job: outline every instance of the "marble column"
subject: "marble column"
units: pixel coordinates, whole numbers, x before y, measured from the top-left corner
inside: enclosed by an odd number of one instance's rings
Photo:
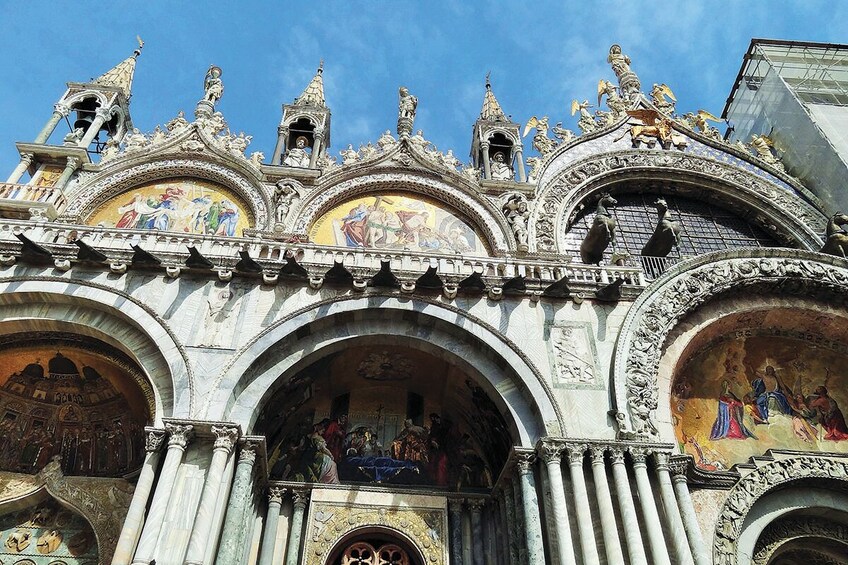
[[[272,565],[274,562],[274,552],[276,541],[277,528],[282,504],[282,499],[286,492],[286,489],[277,487],[269,487],[268,492],[268,504],[261,545],[258,565]]]
[[[169,435],[168,446],[164,462],[160,472],[158,482],[132,564],[137,565],[149,565],[154,558],[163,521],[171,500],[171,495],[179,468],[182,462],[186,447],[193,436],[193,426],[189,425],[166,423],[165,428]]]
[[[526,537],[527,559],[528,564],[540,564],[545,563],[545,555],[541,523],[533,467],[536,456],[532,453],[522,452],[517,455],[517,469],[519,474],[524,522],[524,528]]]
[[[518,181],[523,183],[527,181],[526,176],[525,165],[523,159],[523,149],[519,146],[515,148],[515,167],[517,171],[518,175]]]
[[[484,168],[483,174],[483,178],[487,180],[491,180],[491,169],[489,151],[490,145],[490,141],[484,141],[480,143],[481,148]]]
[[[512,484],[507,482],[503,490],[503,497],[505,509],[508,544],[508,559],[511,564],[515,564],[520,563],[519,548],[516,535],[517,531],[517,525],[514,493]]]
[[[234,426],[212,426],[211,430],[215,437],[212,459],[206,474],[204,485],[196,514],[185,560],[185,565],[203,565],[204,555],[208,543],[214,536],[212,530],[215,506],[228,457],[239,435],[239,429]]]
[[[568,516],[568,509],[562,475],[561,460],[565,447],[561,444],[553,442],[543,442],[540,447],[540,455],[546,466],[547,472],[547,478],[550,487],[553,518],[556,534],[557,551],[559,557],[558,564],[563,565],[576,565],[576,559],[572,543],[571,528]],[[584,563],[591,563],[589,560]]]
[[[270,162],[273,165],[280,165],[281,163],[282,155],[285,150],[285,140],[288,135],[289,131],[288,127],[281,125],[277,127],[278,135],[272,158]]]
[[[669,462],[670,454],[666,452],[655,452],[654,456],[661,499],[667,524],[677,563],[683,565],[694,565],[694,561],[676,499],[669,471]]]
[[[70,107],[61,103],[54,104],[54,111],[51,117],[41,131],[34,140],[33,144],[42,144],[46,142],[55,130],[56,127],[61,119],[70,113]]]
[[[314,140],[310,158],[309,168],[313,169],[316,168],[317,160],[320,154],[323,149],[324,129],[323,127],[316,127],[313,133]]]
[[[614,509],[606,469],[606,455],[607,447],[603,445],[590,445],[592,471],[598,505],[605,551],[608,563],[625,563],[615,517]]]
[[[31,164],[34,159],[34,154],[30,153],[22,153],[19,163],[15,168],[5,182],[12,184],[18,183]]]
[[[130,563],[139,537],[144,519],[144,514],[155,479],[158,466],[160,460],[161,448],[165,444],[166,434],[165,429],[145,428],[145,444],[146,456],[139,475],[128,511],[112,559],[112,565],[126,565]]]
[[[587,565],[596,565],[600,562],[594,532],[594,526],[590,510],[589,499],[585,479],[583,466],[585,453],[588,448],[586,444],[567,444],[567,451],[571,482],[574,499],[574,504],[582,558],[581,563]]]
[[[240,447],[234,480],[227,507],[223,529],[221,545],[219,549],[216,561],[220,563],[240,563],[244,550],[245,524],[247,507],[253,491],[253,471],[259,443],[253,440],[248,440]]]
[[[470,511],[471,519],[472,565],[484,565],[484,560],[486,551],[484,543],[484,537],[482,515],[482,510],[484,505],[484,501],[479,499],[472,499],[467,501]]]
[[[653,565],[670,565],[670,558],[664,537],[647,469],[646,460],[649,451],[643,448],[629,447],[633,465],[639,499],[643,515],[645,528],[651,550]]]
[[[527,565],[526,525],[524,517],[524,509],[522,499],[522,489],[520,477],[517,472],[512,475],[512,492],[514,500],[515,522],[515,540],[517,549],[518,563]]]
[[[686,471],[689,463],[687,458],[680,460],[672,460],[670,467],[674,489],[678,506],[681,514],[684,527],[694,559],[695,565],[711,565],[711,559],[703,539],[700,527],[698,523],[688,486]]]
[[[624,533],[631,565],[648,565],[647,559],[641,537],[641,530],[633,501],[627,470],[624,461],[624,451],[620,448],[611,448],[610,453],[612,464],[613,475],[622,522],[621,526]]]
[[[449,498],[448,503],[450,538],[450,565],[463,565],[462,550],[462,541],[463,537],[462,526],[462,499]]]
[[[108,108],[98,108],[95,112],[95,116],[92,122],[89,126],[84,136],[79,142],[78,147],[87,148],[97,135],[104,124],[110,120],[111,114]]]
[[[298,565],[301,545],[301,536],[304,519],[304,513],[309,497],[309,493],[305,490],[296,490],[292,492],[293,512],[291,522],[291,527],[288,542],[285,565]]]
[[[54,185],[55,189],[64,189],[71,176],[81,164],[81,160],[79,158],[71,156],[72,157],[67,157],[66,166]]]

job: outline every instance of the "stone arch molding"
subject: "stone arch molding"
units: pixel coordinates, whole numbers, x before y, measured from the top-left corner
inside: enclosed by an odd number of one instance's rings
[[[161,426],[162,417],[187,418],[191,416],[193,393],[193,379],[185,350],[168,327],[153,311],[130,296],[103,285],[90,282],[72,281],[56,277],[0,278],[0,332],[65,331],[98,339],[119,349],[136,361],[143,371],[152,390],[155,424]]]
[[[573,163],[539,189],[528,225],[532,251],[551,252],[562,252],[567,225],[580,204],[593,193],[602,191],[606,186],[627,178],[682,180],[694,181],[720,194],[722,198],[738,201],[755,210],[765,217],[768,225],[782,226],[791,237],[808,249],[820,249],[822,242],[820,235],[825,231],[827,218],[819,208],[794,192],[790,185],[779,185],[769,180],[771,176],[756,174],[756,169],[748,170],[721,161],[682,152],[633,150],[596,155]]]
[[[295,219],[292,228],[293,233],[305,234],[316,220],[327,211],[351,198],[376,191],[395,190],[424,195],[449,205],[469,218],[474,226],[479,229],[490,250],[495,253],[514,251],[515,245],[511,230],[502,212],[489,200],[427,175],[421,175],[410,172],[398,172],[386,171],[349,178],[330,186],[322,187],[303,200],[293,215]]]
[[[846,555],[848,555],[848,526],[828,520],[812,517],[780,519],[769,525],[758,543],[759,548],[752,557],[752,565],[767,565],[772,556],[785,544],[798,539],[809,538],[821,538],[835,541],[845,546]]]
[[[142,184],[154,181],[178,177],[194,177],[218,183],[237,194],[248,206],[253,217],[256,229],[266,230],[271,228],[272,212],[274,208],[270,193],[257,181],[229,166],[200,159],[175,156],[161,156],[142,162],[132,160],[124,168],[116,171],[110,168],[93,179],[81,178],[80,182],[69,196],[69,204],[63,214],[63,218],[78,223],[84,221],[101,204],[111,198]]]
[[[813,297],[817,294],[836,295],[844,303],[848,298],[848,263],[843,259],[813,252],[778,248],[765,248],[711,253],[677,264],[652,283],[638,298],[626,315],[616,345],[613,369],[613,377],[619,435],[624,438],[632,437],[655,440],[659,436],[654,413],[658,406],[658,369],[665,342],[670,332],[679,321],[705,303],[729,290],[751,290],[763,288],[780,295]]]
[[[398,509],[374,506],[347,507],[343,505],[322,505],[318,503],[318,510],[312,513],[313,526],[309,531],[313,534],[307,538],[304,550],[305,565],[333,565],[326,560],[337,550],[339,545],[362,535],[377,532],[387,534],[393,538],[402,540],[417,553],[415,561],[433,565],[447,565],[445,545],[443,541],[446,535],[443,519],[444,513],[437,510],[413,509]]]
[[[831,458],[807,456],[800,456],[787,459],[777,460],[759,467],[739,480],[729,493],[719,513],[714,534],[713,555],[715,565],[734,565],[738,563],[736,545],[742,531],[746,516],[757,501],[774,489],[799,480],[815,478],[837,481],[848,487],[848,462]]]
[[[442,355],[487,386],[489,395],[498,404],[518,443],[531,448],[540,437],[563,434],[563,419],[550,388],[532,362],[511,342],[483,322],[453,308],[434,303],[406,300],[391,296],[371,296],[341,300],[329,300],[293,313],[265,330],[238,352],[231,364],[222,371],[202,412],[207,419],[233,421],[249,431],[267,400],[286,378],[324,356],[359,342],[405,344],[436,355]]]

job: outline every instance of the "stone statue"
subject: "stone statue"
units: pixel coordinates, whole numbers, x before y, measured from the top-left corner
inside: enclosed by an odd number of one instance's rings
[[[218,66],[211,65],[206,74],[204,81],[204,100],[211,103],[213,106],[219,101],[223,94],[224,89],[222,80],[220,78],[222,74],[222,70]]]
[[[397,143],[397,142],[391,134],[389,130],[386,130],[380,137],[377,142],[383,151],[387,151],[388,150]]]
[[[250,156],[249,160],[252,165],[259,168],[263,161],[264,161],[265,157],[264,153],[261,151],[254,151]]]
[[[221,112],[216,111],[210,115],[208,114],[199,116],[197,122],[202,128],[212,135],[216,135],[225,130],[228,126]]]
[[[616,88],[610,80],[601,79],[598,84],[598,99],[597,103],[599,107],[603,98],[606,95],[606,103],[608,108],[615,114],[623,114],[627,107],[627,102],[621,98]]]
[[[275,220],[278,224],[282,224],[295,201],[300,197],[295,187],[289,182],[282,180],[276,183],[274,194],[274,200],[276,205],[275,212]]]
[[[110,137],[106,142],[102,152],[101,153],[101,162],[106,161],[112,159],[118,155],[120,151],[120,145],[118,141],[114,138]]]
[[[310,163],[310,156],[306,149],[308,140],[303,136],[299,136],[295,141],[295,146],[289,149],[286,154],[283,164],[290,167],[303,168],[308,168]]]
[[[241,132],[237,135],[233,135],[228,132],[228,136],[225,140],[225,148],[234,155],[243,156],[246,149],[253,137]]]
[[[535,128],[536,132],[533,139],[533,146],[541,155],[546,155],[552,151],[555,146],[554,141],[547,137],[548,125],[548,117],[546,116],[540,119],[533,115],[524,127],[523,137],[526,137],[530,130]]]
[[[542,158],[534,157],[530,157],[527,159],[527,163],[531,168],[528,174],[528,179],[530,182],[534,182],[537,180],[542,167],[541,167],[544,161]]]
[[[441,156],[440,160],[443,165],[449,168],[454,170],[458,168],[462,163],[456,158],[451,149],[448,149],[447,153]]]
[[[779,159],[774,155],[771,149],[774,145],[773,141],[766,135],[760,135],[752,134],[750,145],[755,151],[757,157],[766,163],[783,171],[783,166]]]
[[[681,227],[679,222],[671,219],[671,217],[666,200],[660,197],[655,203],[658,213],[658,222],[652,235],[644,246],[641,252],[642,256],[657,257],[666,257],[673,247],[679,246],[680,241]]]
[[[475,181],[479,181],[480,177],[480,170],[469,165],[465,165],[461,168],[460,173],[470,180]]]
[[[367,145],[360,145],[359,154],[363,160],[371,158],[377,155],[378,151],[370,141]]]
[[[85,134],[85,129],[78,127],[64,136],[63,141],[63,145],[68,146],[74,146],[78,145],[83,138]]]
[[[522,195],[518,194],[512,194],[504,205],[503,210],[512,229],[517,245],[517,249],[522,252],[526,252],[529,248],[528,243],[527,221],[530,215],[526,198]]]
[[[627,99],[631,99],[640,92],[641,85],[637,75],[630,69],[631,60],[627,55],[623,54],[620,45],[614,43],[610,48],[607,60],[616,76],[619,82],[619,87],[623,98]]]
[[[147,139],[145,135],[137,128],[133,128],[132,132],[127,135],[126,140],[126,150],[128,151],[137,150],[143,148],[147,143]]]
[[[155,128],[150,140],[151,144],[156,144],[161,142],[166,139],[166,134],[158,124]]]
[[[820,252],[837,256],[844,257],[848,256],[848,233],[843,230],[842,226],[848,224],[848,215],[841,212],[836,212],[830,219],[827,226],[825,242]]]
[[[417,148],[422,151],[426,153],[428,149],[432,144],[424,138],[423,131],[419,129],[415,134],[409,137],[409,143]]]
[[[513,176],[513,172],[507,163],[503,152],[498,151],[494,154],[490,165],[491,177],[494,180],[511,180]]]
[[[166,123],[166,127],[170,135],[172,135],[180,131],[186,127],[188,127],[189,123],[185,118],[184,111],[180,110],[177,116],[170,121]]]
[[[406,87],[401,86],[399,89],[399,102],[398,113],[397,132],[399,136],[407,136],[411,134],[417,107],[418,100],[415,96],[411,95]]]
[[[664,84],[658,84],[654,83],[650,95],[652,101],[655,107],[661,112],[672,117],[675,112],[676,97],[668,85]]]
[[[551,130],[555,138],[556,138],[563,144],[567,144],[576,138],[574,132],[568,129],[561,128],[563,122],[558,122]]]
[[[610,195],[606,193],[601,196],[596,209],[596,213],[592,225],[580,246],[581,260],[587,264],[599,264],[607,247],[615,244],[615,232],[617,224],[616,220],[608,209],[617,204],[616,200]]]
[[[356,150],[354,150],[352,144],[349,144],[347,149],[342,150],[340,153],[342,157],[344,165],[355,163],[358,159],[358,154]]]
[[[586,99],[582,103],[575,99],[571,103],[571,115],[573,116],[579,112],[580,116],[578,122],[578,126],[582,133],[590,133],[598,128],[598,124],[589,110],[591,106]]]

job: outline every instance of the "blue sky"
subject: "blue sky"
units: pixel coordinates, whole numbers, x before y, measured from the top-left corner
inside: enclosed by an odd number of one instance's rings
[[[378,138],[381,132],[395,128],[398,85],[405,85],[420,99],[415,127],[442,150],[450,149],[467,161],[472,123],[480,113],[486,72],[491,71],[495,93],[507,113],[523,125],[531,115],[546,116],[576,130],[576,120],[568,114],[571,98],[593,99],[598,78],[615,79],[605,60],[610,44],[619,42],[645,86],[665,81],[677,95],[679,113],[703,108],[719,115],[752,36],[848,44],[848,2],[801,1],[797,2],[618,1],[590,2],[358,2],[87,2],[26,2],[1,0],[0,5],[0,108],[0,155],[9,173],[18,159],[13,142],[32,140],[50,115],[68,80],[81,82],[99,75],[132,52],[137,33],[147,42],[136,72],[131,111],[135,125],[147,133],[184,109],[189,117],[202,92],[203,75],[210,64],[222,66],[225,94],[218,106],[234,132],[244,131],[254,137],[249,150],[272,154],[281,104],[291,102],[309,81],[320,59],[325,59],[325,94],[332,111],[332,154],[352,143],[355,147]]]

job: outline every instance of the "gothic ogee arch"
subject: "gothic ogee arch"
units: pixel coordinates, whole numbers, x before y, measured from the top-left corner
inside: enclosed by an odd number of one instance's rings
[[[424,301],[411,301],[392,296],[371,295],[367,297],[322,302],[294,313],[270,327],[239,351],[232,363],[224,369],[203,412],[206,418],[232,421],[250,431],[268,398],[290,377],[319,358],[353,345],[368,344],[402,344],[436,355],[459,367],[483,386],[504,415],[516,444],[531,447],[542,436],[563,434],[563,420],[551,390],[531,361],[513,344],[491,327],[456,309]]]
[[[144,372],[153,394],[154,425],[161,426],[163,417],[183,418],[191,416],[193,389],[192,376],[185,351],[173,333],[155,313],[128,295],[96,283],[66,280],[59,277],[13,277],[0,277],[0,333],[53,331],[68,332],[97,339],[117,348],[133,359]]]
[[[616,343],[612,376],[620,437],[655,438],[659,436],[655,415],[660,399],[657,379],[660,361],[669,333],[686,315],[730,289],[766,289],[778,295],[810,297],[817,293],[826,293],[833,304],[844,304],[848,298],[848,263],[843,259],[814,252],[779,248],[766,248],[709,253],[675,265],[646,288],[627,313]]]

